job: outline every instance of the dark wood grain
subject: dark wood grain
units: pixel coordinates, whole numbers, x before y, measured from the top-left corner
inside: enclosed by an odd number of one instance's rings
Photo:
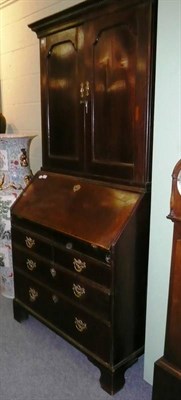
[[[181,161],[179,161],[174,168],[172,176],[172,186],[170,206],[170,213],[168,217],[173,221],[174,227],[173,234],[172,253],[170,277],[167,317],[166,332],[165,339],[164,354],[162,358],[156,361],[154,371],[153,394],[153,400],[162,400],[163,398],[166,400],[180,400],[181,396],[181,193],[178,189],[178,185],[180,181],[181,173]]]
[[[154,62],[156,22],[156,1],[145,0],[137,2],[133,1],[119,1],[84,2],[82,6],[73,8],[68,13],[64,13],[63,24],[61,13],[38,24],[31,24],[30,28],[39,33],[42,28],[46,38],[40,38],[41,80],[42,105],[43,169],[48,170],[54,170],[73,174],[76,172],[83,176],[128,183],[139,185],[144,187],[150,183],[151,177],[151,163],[154,80]],[[53,21],[55,21],[56,33],[51,34]]]

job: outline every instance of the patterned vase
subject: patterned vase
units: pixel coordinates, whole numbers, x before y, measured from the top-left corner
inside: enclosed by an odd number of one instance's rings
[[[13,272],[12,257],[11,234],[10,207],[31,179],[32,175],[29,164],[29,149],[31,141],[35,136],[10,134],[0,134],[0,293],[6,297],[10,298],[14,298],[14,285]]]

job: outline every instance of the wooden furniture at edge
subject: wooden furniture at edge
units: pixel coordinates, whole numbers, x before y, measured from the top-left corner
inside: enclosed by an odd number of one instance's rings
[[[174,224],[171,265],[169,293],[166,330],[164,354],[155,364],[153,390],[153,400],[181,400],[181,159],[176,165],[173,171],[172,178],[171,208],[168,218],[172,220]]]
[[[86,354],[91,361],[98,366],[101,372],[100,384],[108,393],[113,394],[124,385],[124,371],[143,353],[144,342],[150,203],[154,82],[154,71],[157,1],[151,0],[92,1],[87,1],[30,25],[31,29],[36,32],[40,42],[43,165],[28,187],[13,206],[11,211],[12,223],[13,256],[15,279],[14,318],[19,321],[31,314]]]

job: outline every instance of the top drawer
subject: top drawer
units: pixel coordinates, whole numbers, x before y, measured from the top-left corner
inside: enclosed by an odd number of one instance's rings
[[[20,246],[24,249],[28,249],[28,250],[43,256],[51,260],[53,255],[52,248],[50,241],[47,239],[27,230],[26,230],[12,226],[12,241]]]
[[[77,273],[77,275],[85,277],[109,288],[111,287],[111,269],[110,265],[102,262],[98,260],[83,253],[80,253],[76,251],[71,249],[69,250],[64,248],[60,246],[54,246],[54,260],[55,264],[65,268],[72,272]]]

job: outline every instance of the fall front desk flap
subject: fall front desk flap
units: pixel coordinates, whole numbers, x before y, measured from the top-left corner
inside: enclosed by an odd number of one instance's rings
[[[99,246],[108,249],[116,240],[137,206],[144,194],[123,190],[117,189],[102,185],[99,183],[86,180],[82,178],[41,171],[39,171],[34,177],[32,181],[29,185],[22,193],[11,209],[13,215],[41,225],[54,230],[84,241],[96,246]]]

